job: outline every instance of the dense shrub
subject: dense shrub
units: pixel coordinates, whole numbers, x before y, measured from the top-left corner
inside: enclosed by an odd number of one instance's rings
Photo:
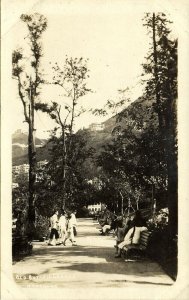
[[[149,230],[162,229],[167,228],[168,224],[168,220],[169,216],[168,208],[164,208],[160,210],[152,217],[154,218],[152,218],[147,221],[147,225]]]
[[[36,227],[35,234],[34,238],[38,240],[41,240],[42,242],[43,239],[48,237],[49,233],[49,219],[46,217],[39,215],[37,215],[36,218],[36,223],[35,221]]]
[[[167,207],[166,209],[162,209],[157,213],[155,215],[152,219],[148,220],[147,225],[149,230],[152,231],[151,236],[150,234],[149,242],[147,250],[148,256],[158,261],[165,270],[172,278],[176,280],[177,270],[177,236],[173,237],[172,238],[168,229],[168,218],[169,216]]]
[[[85,206],[81,208],[78,208],[77,211],[77,217],[82,218],[90,217],[89,216],[89,211]]]

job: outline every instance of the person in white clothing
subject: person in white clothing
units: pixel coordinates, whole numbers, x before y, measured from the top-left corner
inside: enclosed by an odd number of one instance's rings
[[[63,244],[65,247],[66,240],[70,239],[69,240],[71,241],[72,245],[73,246],[77,245],[76,244],[74,237],[74,234],[73,229],[74,223],[72,218],[71,215],[68,215],[67,229],[67,233],[64,241]]]
[[[76,231],[77,224],[76,215],[76,211],[75,211],[71,213],[71,217],[73,225],[73,228],[74,238],[77,234],[77,229]]]
[[[66,219],[64,210],[62,210],[61,213],[58,223],[59,228],[60,240],[61,244],[62,242],[63,244],[66,237],[67,232],[66,228],[67,224],[67,220]]]
[[[126,235],[123,242],[122,242],[117,246],[121,249],[125,246],[132,244],[139,244],[140,236],[141,232],[147,230],[147,228],[145,227],[137,227],[135,226],[131,228]]]
[[[143,225],[145,225],[145,221],[142,218],[140,214],[140,211],[136,211],[135,214],[135,218],[134,218],[132,226],[127,233],[123,241],[124,242],[119,243],[118,246],[118,252],[116,256],[114,257],[121,257],[121,250],[126,246],[132,244],[139,244],[140,240],[140,236],[142,231],[144,231],[148,230],[146,226]]]

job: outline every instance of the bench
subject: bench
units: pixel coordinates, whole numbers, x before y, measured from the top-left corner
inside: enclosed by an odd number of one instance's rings
[[[149,238],[151,234],[151,232],[146,230],[142,232],[141,233],[139,244],[132,244],[125,246],[122,250],[122,254],[125,259],[128,259],[130,256],[136,259],[141,258],[141,256],[145,256],[146,254],[146,250],[148,246]]]

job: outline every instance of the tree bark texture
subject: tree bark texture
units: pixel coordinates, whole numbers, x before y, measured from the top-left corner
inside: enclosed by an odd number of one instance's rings
[[[35,142],[34,115],[34,110],[33,101],[31,101],[31,105],[29,108],[29,126],[28,145],[28,150],[29,170],[29,192],[28,221],[28,234],[32,239],[35,228],[35,191],[36,171],[36,151]]]

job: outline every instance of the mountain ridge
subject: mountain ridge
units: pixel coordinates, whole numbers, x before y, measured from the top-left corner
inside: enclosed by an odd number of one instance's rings
[[[99,154],[104,146],[112,140],[112,136],[113,130],[121,128],[121,130],[126,130],[127,126],[127,121],[133,118],[132,113],[137,114],[137,116],[142,116],[143,124],[148,118],[149,120],[150,114],[149,109],[151,108],[153,101],[152,99],[147,99],[143,97],[139,97],[138,99],[131,103],[128,107],[124,109],[119,113],[109,118],[101,123],[105,126],[103,130],[96,130],[85,129],[90,132],[90,137],[88,142],[88,146],[94,148]],[[28,137],[27,133],[23,133],[19,128],[12,136],[12,161],[13,165],[17,165],[21,164],[28,163],[27,151],[27,147]],[[49,149],[50,149],[50,145],[49,141],[44,139],[40,139],[36,137],[35,141],[36,143],[36,155],[37,161],[45,160],[50,158],[50,154]]]

